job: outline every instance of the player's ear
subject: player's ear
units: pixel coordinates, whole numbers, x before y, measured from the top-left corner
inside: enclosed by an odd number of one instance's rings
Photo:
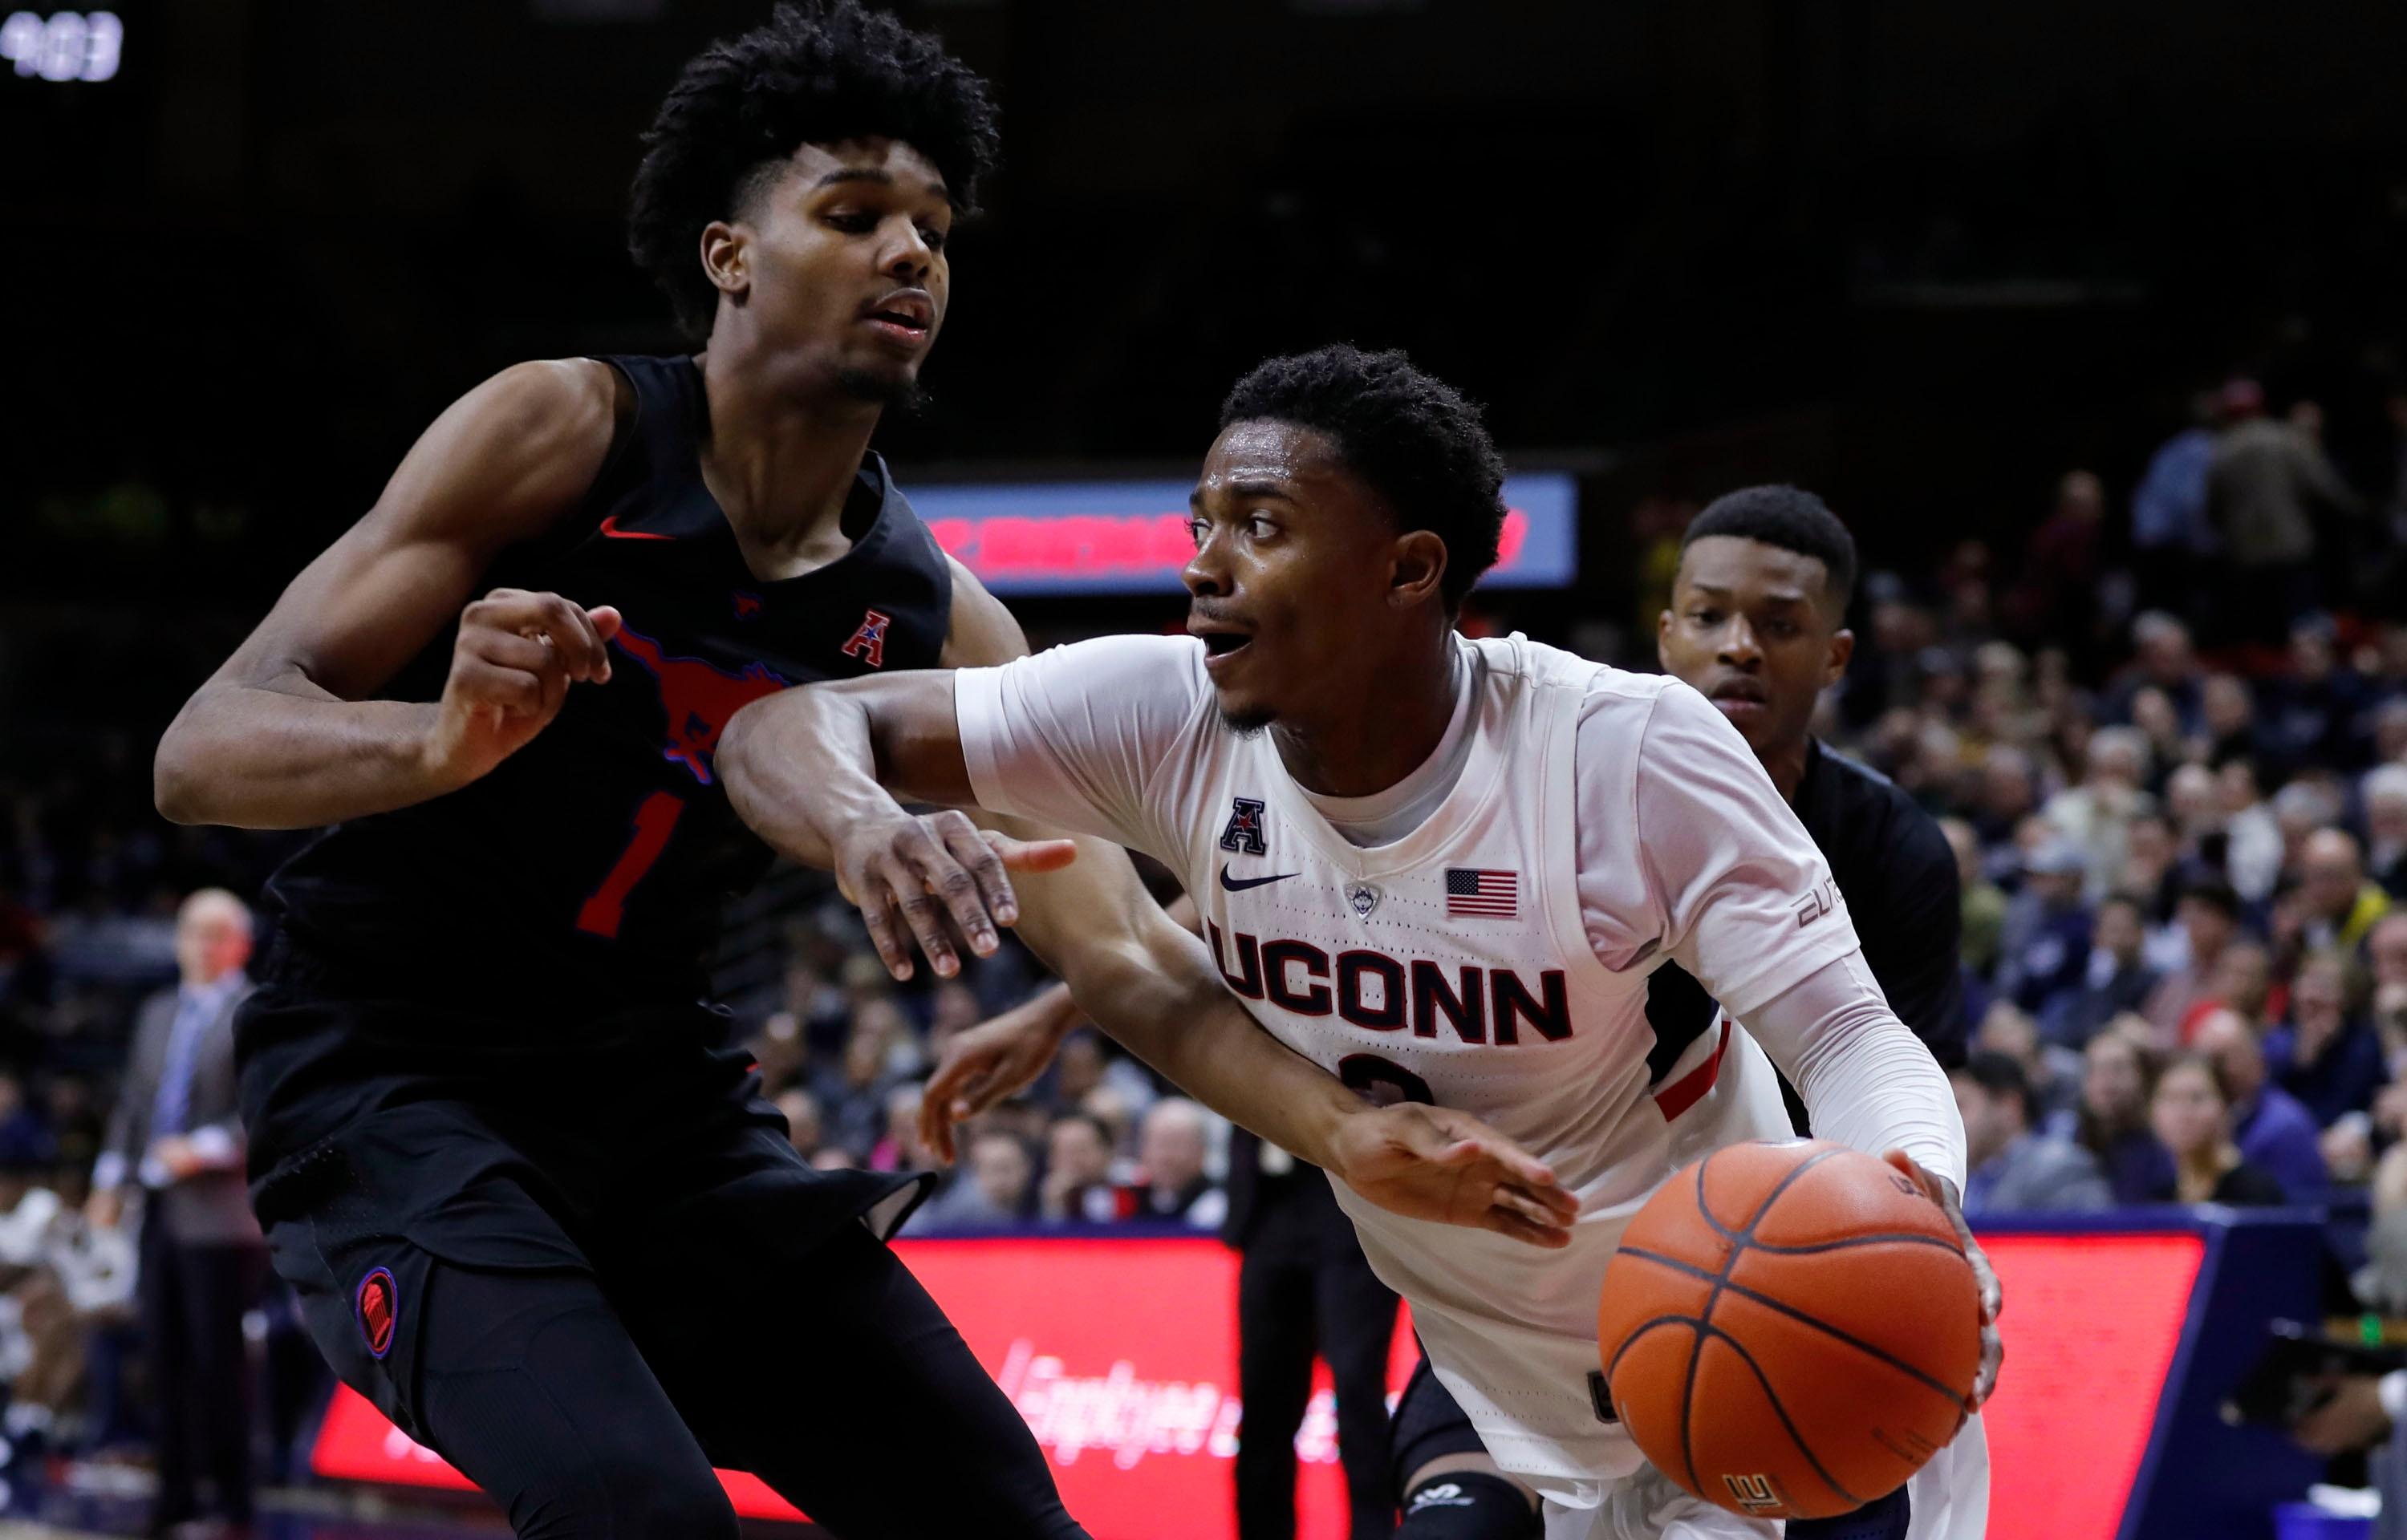
[[[1668,655],[1669,638],[1674,623],[1674,614],[1670,606],[1659,611],[1657,636],[1659,667],[1667,674],[1672,671]]]
[[[700,238],[700,256],[706,276],[721,293],[739,298],[749,292],[748,232],[724,220],[715,220],[705,227]]]
[[[1836,684],[1843,678],[1852,656],[1856,640],[1851,629],[1843,628],[1832,634],[1830,642],[1822,684],[1826,687]]]
[[[1391,600],[1399,606],[1407,608],[1422,601],[1442,597],[1441,585],[1448,556],[1443,538],[1429,530],[1415,530],[1399,537],[1394,545],[1391,571]]]

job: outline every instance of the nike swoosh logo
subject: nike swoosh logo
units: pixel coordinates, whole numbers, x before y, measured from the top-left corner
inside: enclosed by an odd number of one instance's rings
[[[599,532],[606,538],[642,540],[672,540],[677,537],[665,534],[620,529],[616,514],[604,518],[599,527]]]
[[[1228,864],[1224,862],[1219,874],[1220,885],[1227,891],[1237,892],[1289,879],[1301,873],[1289,873],[1243,879],[1232,878],[1230,874]]]

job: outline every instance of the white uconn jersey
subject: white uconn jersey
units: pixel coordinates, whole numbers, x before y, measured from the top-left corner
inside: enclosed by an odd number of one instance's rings
[[[1429,1100],[1475,1114],[1548,1162],[1582,1202],[1572,1248],[1549,1252],[1487,1232],[1404,1219],[1332,1184],[1378,1274],[1408,1300],[1431,1361],[1501,1463],[1586,1506],[1597,1482],[1635,1470],[1642,1457],[1597,1411],[1595,1322],[1603,1268],[1626,1222],[1670,1173],[1719,1144],[1789,1132],[1773,1071],[1758,1046],[1724,1020],[1650,1085],[1646,975],[1671,954],[1660,918],[1604,913],[1582,883],[1583,833],[1638,838],[1631,827],[1581,831],[1574,819],[1637,813],[1641,735],[1668,681],[1622,673],[1517,637],[1466,643],[1472,692],[1463,769],[1432,814],[1395,843],[1356,848],[1329,825],[1287,774],[1269,733],[1240,737],[1219,723],[1197,643],[1115,637],[959,676],[956,698],[966,760],[982,805],[1108,838],[1162,859],[1186,883],[1228,985],[1277,1038],[1370,1095]],[[1774,891],[1759,984],[1800,925],[1794,891]],[[1840,910],[1837,924],[1815,926],[1807,968],[1855,947]],[[1763,778],[1737,735],[1700,700],[1694,704],[1734,748],[1736,774]],[[1788,875],[1811,899],[1818,857],[1797,829],[1804,861]]]

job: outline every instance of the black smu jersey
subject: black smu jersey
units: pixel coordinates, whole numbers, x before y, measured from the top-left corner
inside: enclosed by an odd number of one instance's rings
[[[1792,805],[1801,822],[1827,859],[1856,928],[1867,964],[1899,1018],[1925,1041],[1944,1068],[1959,1065],[1964,1059],[1967,1029],[1959,960],[1960,925],[1959,877],[1952,849],[1931,817],[1893,783],[1864,766],[1809,740],[1806,769]],[[1659,1038],[1649,1063],[1659,1079],[1692,1039],[1711,1027],[1718,1009],[1697,982],[1676,965],[1667,965],[1649,977],[1648,1016]],[[1802,1106],[1791,1093],[1790,1108],[1802,1128]]]
[[[584,606],[614,605],[623,617],[606,684],[576,683],[550,726],[479,782],[422,804],[334,826],[292,857],[269,882],[266,899],[300,950],[356,970],[439,987],[455,979],[557,1001],[697,994],[726,897],[762,876],[773,855],[734,815],[712,763],[719,733],[741,705],[794,684],[935,666],[947,630],[951,584],[947,560],[874,454],[863,464],[844,519],[853,548],[827,566],[780,582],[755,579],[699,469],[698,449],[708,430],[702,374],[690,358],[606,360],[631,382],[637,403],[586,498],[548,533],[500,559],[481,585],[557,592]],[[439,699],[456,633],[448,628],[401,675],[390,693],[401,699]]]

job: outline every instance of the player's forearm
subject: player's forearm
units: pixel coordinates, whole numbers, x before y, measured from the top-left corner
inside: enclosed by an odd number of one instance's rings
[[[1800,1091],[1817,1136],[1877,1155],[1901,1148],[1926,1167],[1961,1186],[1966,1175],[1965,1135],[1950,1084],[1928,1048],[1891,1011],[1859,953],[1832,961],[1749,1014],[1745,1024]]]
[[[1089,948],[1065,967],[1065,979],[1081,1010],[1107,1034],[1201,1104],[1306,1161],[1343,1176],[1336,1137],[1340,1123],[1368,1107],[1336,1079],[1275,1040],[1228,994],[1197,940],[1162,925],[1156,937]]]
[[[173,823],[223,825],[251,828],[305,828],[413,805],[457,788],[432,762],[427,749],[438,709],[434,703],[341,699],[299,681],[281,688],[219,679],[207,685],[188,701],[160,742],[154,760],[154,794],[159,812]]]
[[[713,758],[736,813],[766,842],[791,859],[824,869],[833,866],[837,832],[856,821],[897,814],[900,804],[879,783],[870,718],[865,703],[840,688],[804,685],[752,703],[735,713],[722,732]]]

